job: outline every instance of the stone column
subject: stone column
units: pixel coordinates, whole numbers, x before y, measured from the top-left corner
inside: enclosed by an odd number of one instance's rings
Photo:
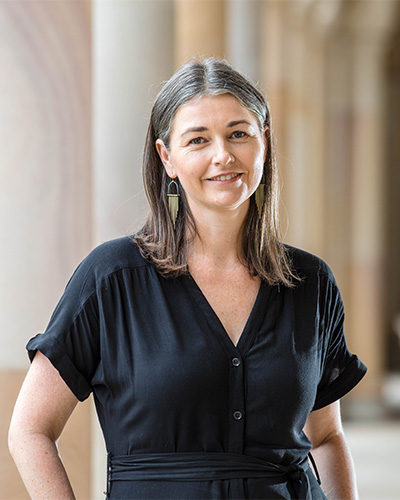
[[[285,157],[286,138],[285,131],[285,127],[287,87],[284,69],[284,44],[283,44],[285,25],[285,2],[261,2],[260,9],[260,21],[261,25],[260,32],[260,72],[262,85],[271,107],[273,134],[274,133],[277,158],[280,182],[281,186],[286,186],[287,172]],[[287,233],[289,225],[289,216],[283,191],[281,196],[280,211],[281,228],[283,239],[287,241]]]
[[[206,56],[225,57],[225,0],[175,0],[175,65],[178,67],[192,57],[197,56]]]
[[[43,331],[71,273],[91,247],[91,43],[91,4],[86,1],[74,2],[62,1],[0,2],[0,92],[1,96],[0,127],[1,144],[0,153],[0,251],[2,266],[0,274],[0,334],[1,338],[0,367],[0,497],[8,500],[29,498],[8,452],[6,438],[13,405],[29,364],[24,345],[32,335]],[[68,424],[60,441],[61,453],[78,497],[87,499],[90,494],[90,432],[90,405],[84,404],[76,411]]]
[[[352,138],[352,57],[350,49],[352,37],[344,25],[346,16],[342,9],[329,34],[328,39],[326,85],[326,98],[327,114],[326,127],[327,139],[326,146],[327,184],[330,188],[326,192],[326,250],[327,258],[338,271],[336,277],[339,283],[346,308],[346,312],[350,313],[350,285],[349,264],[350,244],[351,236],[350,232],[351,192],[349,177],[351,170],[351,157],[350,153]],[[349,328],[348,337],[350,341],[351,333]]]
[[[244,0],[230,0],[226,9],[225,29],[226,35],[226,57],[233,66],[238,69],[255,82],[259,82],[260,76],[260,31],[261,21],[260,16],[261,8],[259,0],[254,0],[250,1]]]
[[[143,145],[152,103],[162,81],[170,77],[173,70],[173,3],[167,0],[137,0],[128,2],[123,0],[98,0],[93,3],[93,66],[94,70],[93,101],[94,132],[93,137],[94,171],[94,239],[96,243],[134,231],[142,224],[147,213],[147,206],[142,185],[141,168]]]
[[[151,0],[120,1],[96,0],[93,4],[93,157],[94,168],[93,205],[93,246],[109,239],[131,233],[138,229],[144,221],[147,213],[147,206],[142,185],[141,168],[143,145],[152,103],[163,81],[172,75],[174,58],[173,39],[173,2],[168,0]],[[106,458],[102,436],[95,415],[93,421],[93,499],[100,498],[105,487]]]
[[[304,173],[305,177],[304,218],[304,239],[309,250],[328,261],[333,270],[341,288],[342,284],[339,274],[341,270],[327,243],[330,226],[327,220],[328,212],[328,200],[334,195],[329,176],[327,157],[327,148],[330,141],[330,136],[327,132],[328,111],[327,106],[327,88],[328,80],[327,76],[328,60],[327,41],[330,29],[338,14],[340,2],[328,2],[315,0],[309,4],[303,34],[305,39],[304,86],[305,112],[304,116],[305,146]],[[344,247],[343,243],[336,248]]]
[[[308,2],[287,1],[285,2],[266,2],[262,4],[263,39],[261,52],[263,82],[270,97],[277,147],[277,158],[283,184],[281,213],[283,222],[282,227],[286,241],[307,249],[306,228],[308,223],[304,209],[307,195],[307,170],[306,147],[307,135],[305,127],[307,108],[305,89],[305,75],[307,59],[305,29],[307,21]]]

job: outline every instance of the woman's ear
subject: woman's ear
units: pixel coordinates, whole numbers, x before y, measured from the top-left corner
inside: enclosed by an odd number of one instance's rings
[[[170,158],[170,154],[167,148],[164,143],[161,139],[157,139],[155,143],[157,151],[163,164],[168,176],[172,179],[176,178],[178,176],[177,175],[173,166]]]

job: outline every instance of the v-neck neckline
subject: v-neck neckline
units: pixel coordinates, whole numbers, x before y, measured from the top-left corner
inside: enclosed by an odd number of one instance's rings
[[[270,292],[270,286],[262,279],[253,305],[244,327],[239,337],[237,344],[233,342],[219,317],[207,299],[205,295],[191,274],[187,274],[187,283],[192,292],[202,314],[213,331],[216,331],[218,337],[229,351],[235,353],[238,351],[244,354],[249,348],[253,342],[259,327],[265,316],[266,308],[260,308],[261,304],[265,302]]]

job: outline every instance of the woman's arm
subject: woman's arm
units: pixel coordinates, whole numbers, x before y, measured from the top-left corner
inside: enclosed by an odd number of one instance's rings
[[[48,359],[38,351],[35,356],[22,387],[14,409],[9,432],[9,448],[15,462],[27,489],[32,499],[43,500],[47,499],[70,500],[75,498],[66,473],[58,453],[56,442],[78,401]]]
[[[328,499],[337,500],[358,500],[355,473],[354,467],[350,452],[345,439],[342,426],[340,412],[340,403],[338,401],[326,407],[310,413],[304,431],[312,443],[312,455],[316,462],[321,479],[321,486]]]

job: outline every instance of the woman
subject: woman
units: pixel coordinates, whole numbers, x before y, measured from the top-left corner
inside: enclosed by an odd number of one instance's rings
[[[147,223],[134,237],[117,239],[99,246],[81,263],[70,280],[44,334],[36,335],[27,345],[32,364],[17,402],[10,429],[10,448],[32,498],[72,499],[74,495],[54,444],[78,401],[87,398],[92,391],[108,450],[108,497],[114,499],[325,499],[353,499],[357,497],[353,467],[340,422],[339,398],[355,387],[367,369],[346,347],[343,330],[343,305],[330,268],[318,258],[279,242],[277,216],[277,177],[270,114],[263,97],[252,84],[223,61],[208,59],[186,64],[164,85],[153,107],[144,153],[144,182],[151,210]],[[309,454],[311,447],[321,475],[321,488],[310,467]]]

